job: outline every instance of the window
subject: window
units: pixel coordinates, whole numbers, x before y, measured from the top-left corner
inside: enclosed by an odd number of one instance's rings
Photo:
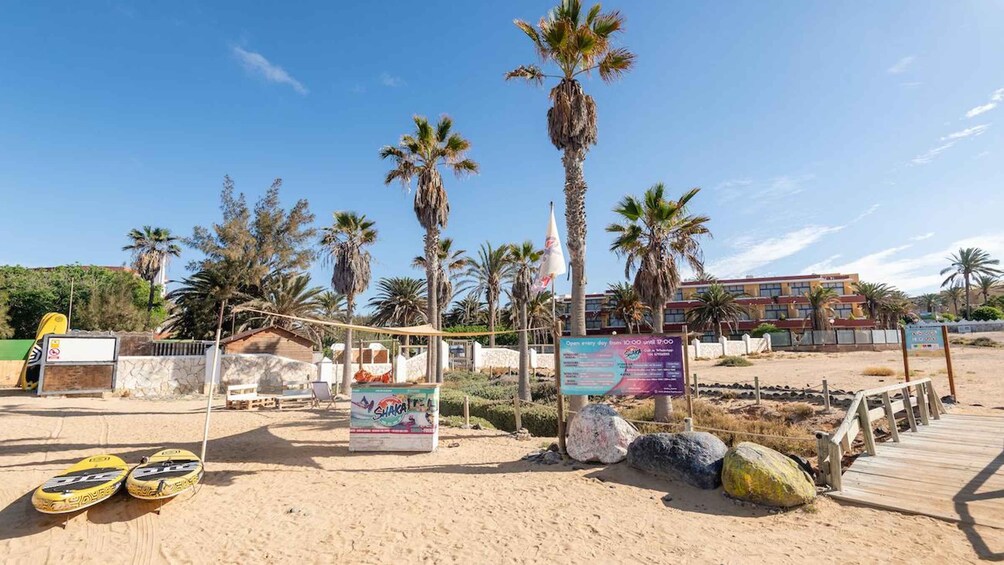
[[[745,294],[745,289],[743,285],[725,285],[724,288],[725,290],[734,296],[737,296]]]
[[[609,314],[607,326],[617,328],[626,327],[625,322],[618,316],[613,314]]]
[[[787,317],[788,310],[787,305],[769,304],[765,306],[764,319],[771,320],[778,320]]]
[[[717,343],[718,339],[713,331],[707,331],[701,336],[700,340],[701,342],[710,343]]]
[[[808,306],[798,306],[798,316],[802,318],[811,318],[812,314],[812,308]]]
[[[781,283],[770,283],[768,284],[759,284],[759,293],[761,297],[776,297],[781,295]]]
[[[821,284],[825,288],[829,288],[834,290],[840,295],[844,295],[844,286],[843,282],[825,282]]]
[[[601,318],[597,317],[587,317],[586,322],[586,329],[601,329],[602,327],[601,321],[602,322]]]
[[[603,299],[599,298],[591,298],[586,300],[586,311],[591,312],[599,312],[602,308],[603,303]]]
[[[738,320],[747,321],[752,320],[751,315],[749,312],[743,311],[738,313]]]
[[[709,290],[709,286],[700,286],[695,289],[695,293],[698,295],[702,294],[708,291]]]
[[[665,312],[664,319],[665,323],[681,323],[686,321],[684,309],[667,309]]]
[[[672,300],[675,301],[682,301],[683,299],[683,291],[682,289],[678,289],[674,294]]]
[[[851,319],[852,317],[853,307],[850,305],[838,305],[833,308],[836,316],[834,317],[841,319]]]
[[[803,296],[811,290],[811,286],[809,282],[805,282],[789,283],[789,295],[794,296]]]

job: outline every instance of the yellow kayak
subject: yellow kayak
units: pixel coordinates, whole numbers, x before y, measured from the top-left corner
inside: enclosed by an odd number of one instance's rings
[[[167,449],[156,453],[132,470],[126,481],[126,488],[130,495],[140,499],[153,500],[171,498],[195,486],[203,477],[203,465],[199,457],[190,451],[178,449]]]
[[[48,514],[57,514],[75,511],[94,505],[107,499],[117,492],[122,485],[129,471],[128,465],[119,457],[111,455],[97,455],[82,460],[47,481],[36,490],[32,497],[32,504],[40,512]]]

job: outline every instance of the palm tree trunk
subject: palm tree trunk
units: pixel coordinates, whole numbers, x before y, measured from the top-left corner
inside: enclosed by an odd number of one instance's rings
[[[489,292],[487,297],[488,315],[488,329],[490,333],[489,338],[489,348],[496,348],[496,337],[494,333],[496,326],[496,306],[495,301],[497,298],[493,299],[491,291]]]
[[[345,330],[345,342],[343,352],[343,363],[342,372],[341,393],[348,396],[351,395],[352,367],[351,357],[352,353],[352,329],[347,327]],[[346,323],[351,324],[354,305],[354,296],[348,295],[346,303]]]
[[[524,300],[520,302],[519,309],[519,368],[519,376],[518,391],[520,399],[527,401],[531,401],[529,370],[529,357],[527,331],[528,327],[527,322],[527,306]]]
[[[672,406],[671,397],[667,396],[655,396],[655,411],[654,420],[658,422],[668,422],[672,413]],[[655,307],[655,318],[653,321],[653,334],[660,335],[664,333],[664,313],[665,307],[663,303]],[[684,354],[687,354],[685,350]]]
[[[215,346],[212,361],[213,364],[210,370],[210,380],[207,392],[207,402],[206,415],[204,423],[204,436],[201,448],[201,454],[200,458],[205,462],[208,439],[213,398],[215,390],[217,386],[217,378],[222,381],[222,377],[218,373],[218,368],[222,368],[220,360],[221,359],[220,344],[224,311],[228,300],[224,299],[220,305],[218,320],[215,336]]]
[[[427,321],[435,329],[439,330],[438,315],[438,269],[439,233],[437,229],[427,229],[424,244],[427,284]],[[427,355],[427,378],[429,382],[441,382],[441,366],[438,360],[439,356],[439,338],[430,336],[428,340]]]
[[[965,295],[966,317],[967,320],[971,319],[971,301],[970,297],[971,291],[971,286],[970,281],[968,273],[964,278],[965,286]]]
[[[149,328],[151,327],[152,317],[152,312],[154,300],[155,287],[154,282],[155,279],[149,279],[148,282],[150,287],[149,289],[147,309],[147,314],[146,327]]]
[[[586,286],[585,273],[586,210],[585,206],[585,196],[587,188],[583,172],[583,165],[586,152],[584,148],[565,147],[562,160],[565,172],[565,198],[566,234],[571,266],[570,336],[586,336],[585,305]],[[569,396],[569,410],[577,414],[588,402],[588,396]]]

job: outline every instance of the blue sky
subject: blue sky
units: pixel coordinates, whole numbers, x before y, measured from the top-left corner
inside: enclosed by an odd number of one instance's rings
[[[253,200],[281,176],[285,203],[306,197],[321,224],[337,209],[359,210],[376,220],[381,235],[374,252],[374,277],[420,273],[408,265],[422,248],[409,194],[381,183],[388,166],[376,151],[410,129],[410,115],[450,113],[457,129],[471,140],[482,174],[465,180],[446,179],[453,211],[446,234],[470,251],[483,241],[543,240],[549,201],[554,200],[563,225],[563,174],[559,156],[546,137],[547,90],[501,80],[505,70],[536,60],[528,42],[512,24],[512,18],[539,19],[551,2],[427,2],[415,3],[141,3],[23,3],[8,5],[0,25],[0,218],[0,262],[35,266],[71,263],[122,265],[126,231],[143,223],[163,226],[183,235],[218,218],[218,192],[225,173]],[[628,17],[620,43],[638,54],[636,70],[612,85],[592,78],[584,85],[599,104],[599,142],[587,159],[589,234],[587,268],[591,292],[622,278],[622,263],[607,250],[611,206],[625,193],[638,193],[659,180],[676,192],[700,185],[693,211],[711,215],[714,238],[703,245],[710,272],[720,277],[842,271],[895,284],[912,293],[936,288],[946,254],[962,245],[979,245],[1004,259],[1004,2],[749,2],[605,2]],[[325,284],[330,274],[320,263],[312,271],[318,284]],[[169,273],[182,278],[189,252]]]

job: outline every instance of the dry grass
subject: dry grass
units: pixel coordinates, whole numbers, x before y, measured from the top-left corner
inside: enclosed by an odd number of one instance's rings
[[[787,403],[782,405],[779,410],[781,414],[783,414],[789,423],[797,423],[812,417],[815,413],[815,408],[809,404],[801,402],[796,402],[794,403]]]
[[[862,374],[866,376],[875,376],[884,377],[893,376],[896,374],[894,370],[888,367],[882,366],[869,366],[862,369]]]
[[[714,365],[725,367],[746,367],[751,366],[754,364],[742,356],[724,356]]]

